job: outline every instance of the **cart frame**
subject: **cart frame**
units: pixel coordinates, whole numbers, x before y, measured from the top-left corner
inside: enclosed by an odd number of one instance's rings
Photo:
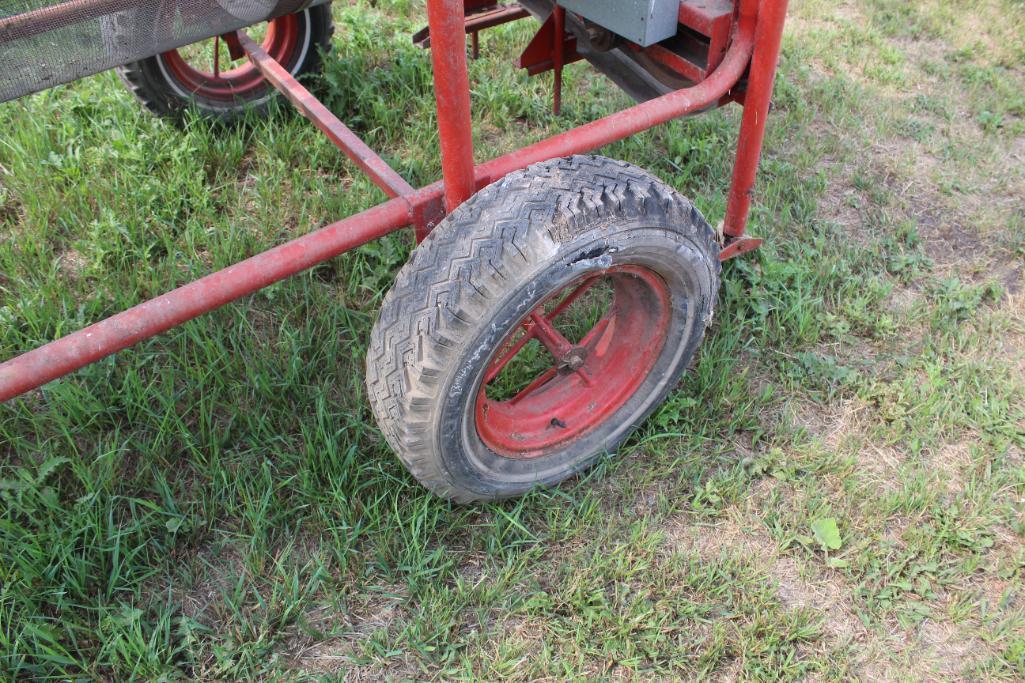
[[[739,0],[730,47],[716,69],[700,83],[637,105],[477,165],[474,160],[463,0],[427,0],[443,179],[416,190],[247,35],[238,31],[237,44],[270,83],[281,92],[390,197],[388,201],[240,262],[0,364],[0,402],[4,402],[169,329],[391,232],[414,225],[418,241],[426,237],[434,225],[482,188],[515,171],[552,158],[584,153],[713,105],[728,97],[741,101],[744,107],[722,235],[721,261],[756,249],[763,240],[745,235],[781,43],[787,0]],[[77,17],[103,11],[106,0],[74,0],[46,11],[50,21],[61,6]],[[33,16],[21,15],[2,21],[21,31],[33,31]],[[556,77],[562,66],[561,40],[553,51]],[[563,13],[555,6],[556,23],[561,31]]]

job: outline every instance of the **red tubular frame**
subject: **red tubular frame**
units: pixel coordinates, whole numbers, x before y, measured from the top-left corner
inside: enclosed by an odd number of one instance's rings
[[[427,9],[432,45],[432,57],[442,163],[446,183],[445,196],[446,210],[451,212],[476,192],[474,168],[470,95],[465,44],[464,11],[463,0],[429,0]]]
[[[726,234],[734,239],[723,251],[724,258],[750,249],[757,241],[742,241],[764,131],[787,2],[774,0],[743,0],[732,45],[714,73],[699,84],[638,105],[474,167],[471,134],[462,0],[428,0],[444,179],[415,191],[324,107],[249,40],[241,39],[254,64],[379,185],[396,198],[217,272],[67,336],[0,364],[0,403],[10,399],[168,329],[381,236],[437,215],[442,197],[449,212],[482,187],[528,165],[556,157],[587,152],[718,102],[733,89],[750,65],[737,158],[725,224]]]
[[[369,210],[333,224],[200,279],[11,360],[0,366],[0,403],[221,306],[409,224],[408,207],[403,199],[394,199]]]

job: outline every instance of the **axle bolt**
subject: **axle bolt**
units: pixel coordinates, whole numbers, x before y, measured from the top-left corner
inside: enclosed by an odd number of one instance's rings
[[[565,353],[559,360],[556,368],[562,373],[574,372],[580,369],[584,364],[587,357],[587,353],[585,349],[581,347],[574,347]]]

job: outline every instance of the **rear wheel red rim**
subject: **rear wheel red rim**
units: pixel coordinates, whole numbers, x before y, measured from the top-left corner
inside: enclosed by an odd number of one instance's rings
[[[251,98],[254,92],[263,92],[267,86],[260,73],[249,61],[224,71],[211,71],[193,66],[177,49],[161,54],[160,58],[170,77],[174,79],[179,87],[190,95],[214,101],[232,102]],[[301,27],[298,15],[291,14],[268,21],[267,29],[262,45],[269,55],[287,68],[293,60],[296,50],[301,47]],[[217,51],[219,38],[211,40],[213,50]]]
[[[506,337],[489,363],[475,403],[475,421],[479,438],[496,454],[515,459],[533,459],[554,453],[592,432],[623,408],[650,374],[665,346],[670,323],[670,292],[660,275],[642,266],[626,265],[578,278],[549,297]],[[531,340],[537,339],[547,351],[552,364],[512,397],[500,401],[488,396],[489,388]],[[559,320],[601,281],[611,289],[612,299],[599,321],[574,344],[558,330]]]

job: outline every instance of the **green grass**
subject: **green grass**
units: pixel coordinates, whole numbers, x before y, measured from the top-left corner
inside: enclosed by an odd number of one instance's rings
[[[498,505],[453,506],[426,493],[406,474],[374,426],[363,390],[363,355],[379,301],[414,244],[408,233],[386,237],[0,407],[0,679],[444,679],[629,678],[1019,680],[1025,676],[1025,302],[1025,8],[1019,0],[985,0],[973,9],[939,0],[793,1],[751,229],[768,240],[759,252],[727,265],[716,320],[691,373],[618,455],[561,487]],[[6,358],[384,199],[308,122],[286,113],[228,130],[192,120],[183,132],[145,114],[109,73],[0,107],[0,358]],[[419,2],[337,2],[335,50],[320,88],[325,101],[416,186],[440,177],[429,55],[408,44],[425,17]],[[582,65],[569,67],[563,117],[550,116],[550,78],[529,79],[511,65],[534,27],[525,22],[485,34],[483,59],[471,65],[478,159],[485,159],[620,108],[628,101]],[[729,108],[663,127],[601,150],[651,170],[691,197],[714,225],[722,218],[740,110]],[[835,519],[841,546],[831,548],[814,532]]]

